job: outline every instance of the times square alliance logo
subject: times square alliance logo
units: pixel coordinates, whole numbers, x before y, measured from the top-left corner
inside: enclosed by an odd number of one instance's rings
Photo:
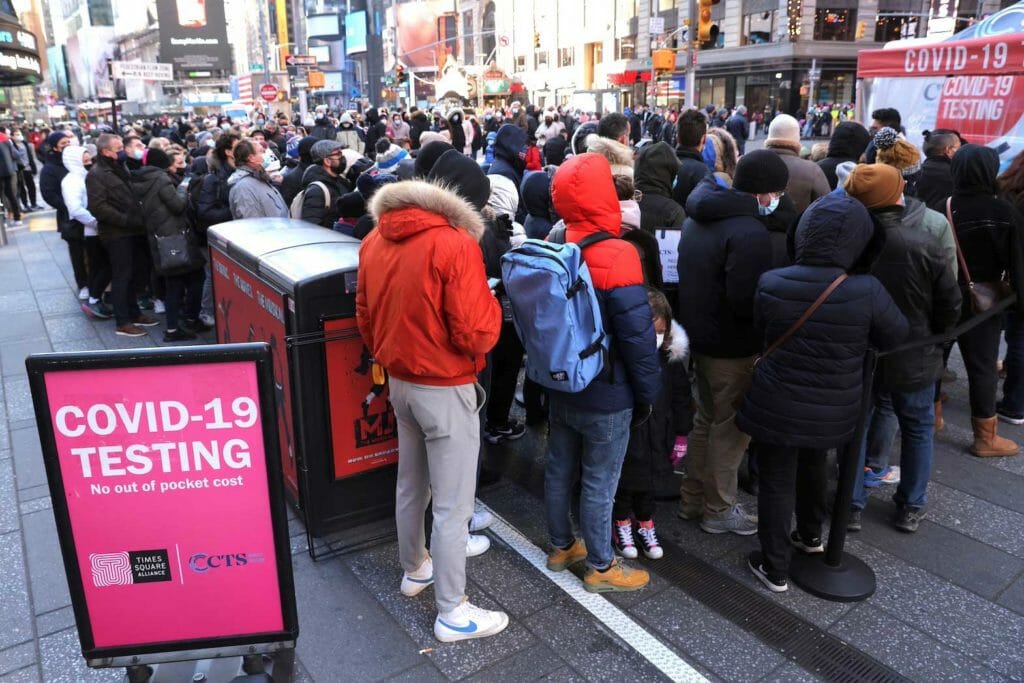
[[[94,587],[100,587],[172,581],[168,550],[164,549],[128,551],[110,553],[94,553],[89,556]]]

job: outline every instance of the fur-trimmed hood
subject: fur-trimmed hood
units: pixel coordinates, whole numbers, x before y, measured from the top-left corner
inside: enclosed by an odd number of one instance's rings
[[[453,190],[430,182],[415,180],[410,180],[386,185],[375,193],[369,207],[369,211],[384,238],[393,241],[401,241],[414,234],[425,230],[447,226],[466,231],[475,241],[479,241],[485,230],[481,215]],[[424,220],[424,212],[443,219],[435,222]]]
[[[671,341],[668,350],[669,362],[683,362],[689,357],[689,339],[684,329],[677,321],[673,320],[670,327],[671,333]]]
[[[633,176],[634,158],[632,150],[616,140],[602,137],[595,134],[589,134],[585,141],[588,152],[596,153],[605,157],[611,165],[613,175]]]

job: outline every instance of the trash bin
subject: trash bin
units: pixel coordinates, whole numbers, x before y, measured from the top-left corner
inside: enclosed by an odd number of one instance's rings
[[[299,220],[271,218],[238,220],[214,226],[208,230],[218,342],[265,341],[272,347],[276,400],[285,490],[315,537],[393,514],[398,451],[396,424],[382,371],[374,364],[358,332],[354,313],[359,241]]]

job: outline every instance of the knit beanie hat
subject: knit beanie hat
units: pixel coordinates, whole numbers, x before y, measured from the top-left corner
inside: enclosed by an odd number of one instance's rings
[[[61,140],[66,137],[66,132],[62,130],[58,131],[55,131],[48,135],[46,139],[46,146],[51,149]]]
[[[861,202],[868,210],[873,209],[899,205],[903,194],[905,183],[899,171],[892,166],[878,163],[874,164],[862,164],[855,167],[848,177],[844,186],[846,193]]]
[[[314,164],[319,164],[333,153],[345,146],[343,144],[334,140],[319,140],[312,145],[310,152],[311,159]]]
[[[885,136],[883,146],[879,146],[878,137],[884,131],[892,131],[892,128],[883,128],[876,136],[876,162],[892,166],[902,172],[903,177],[908,177],[921,170],[921,155],[916,146],[901,138]]]
[[[299,159],[309,164],[312,160],[311,151],[314,145],[319,141],[317,138],[310,136],[305,136],[299,140],[297,148]]]
[[[384,152],[378,151],[376,158],[376,165],[382,171],[388,173],[394,173],[400,162],[407,158],[408,154],[406,150],[394,144],[389,144]]]
[[[342,195],[338,202],[338,208],[341,217],[347,219],[357,219],[366,213],[366,200],[360,192],[354,191]]]
[[[417,154],[415,165],[415,176],[423,178],[428,176],[440,157],[447,152],[454,149],[450,144],[442,140],[439,140],[423,144]]]
[[[784,191],[789,182],[789,174],[788,167],[778,154],[770,150],[761,149],[748,152],[740,157],[734,173],[733,184],[733,189],[752,194]]]
[[[372,171],[368,171],[359,176],[356,182],[356,187],[359,193],[363,196],[367,203],[378,189],[384,185],[398,181],[397,176],[387,173]]]
[[[842,188],[844,187],[848,177],[852,170],[857,166],[856,162],[850,161],[846,161],[838,164],[835,171],[838,180],[837,187]]]
[[[468,157],[458,150],[450,149],[439,158],[428,176],[428,180],[452,190],[468,201],[478,212],[486,206],[491,193],[491,184],[478,163]]]
[[[145,162],[146,166],[155,167],[164,170],[168,169],[171,164],[171,159],[161,148],[150,148],[147,153]]]
[[[796,119],[788,114],[781,114],[772,119],[768,131],[768,136],[765,143],[768,146],[776,145],[791,148],[798,152],[801,146],[800,139],[800,128]]]

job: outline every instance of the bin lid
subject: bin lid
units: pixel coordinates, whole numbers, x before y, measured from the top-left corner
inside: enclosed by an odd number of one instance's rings
[[[354,239],[302,220],[276,218],[257,218],[236,220],[212,226],[208,229],[208,239],[212,247],[217,248],[241,263],[255,270],[261,257],[279,250],[302,245],[347,242]]]
[[[279,250],[259,258],[259,275],[292,292],[297,284],[334,276],[339,276],[343,273],[357,270],[360,241],[343,235],[337,235],[346,241],[301,245]],[[338,287],[339,292],[345,291],[343,282]]]

